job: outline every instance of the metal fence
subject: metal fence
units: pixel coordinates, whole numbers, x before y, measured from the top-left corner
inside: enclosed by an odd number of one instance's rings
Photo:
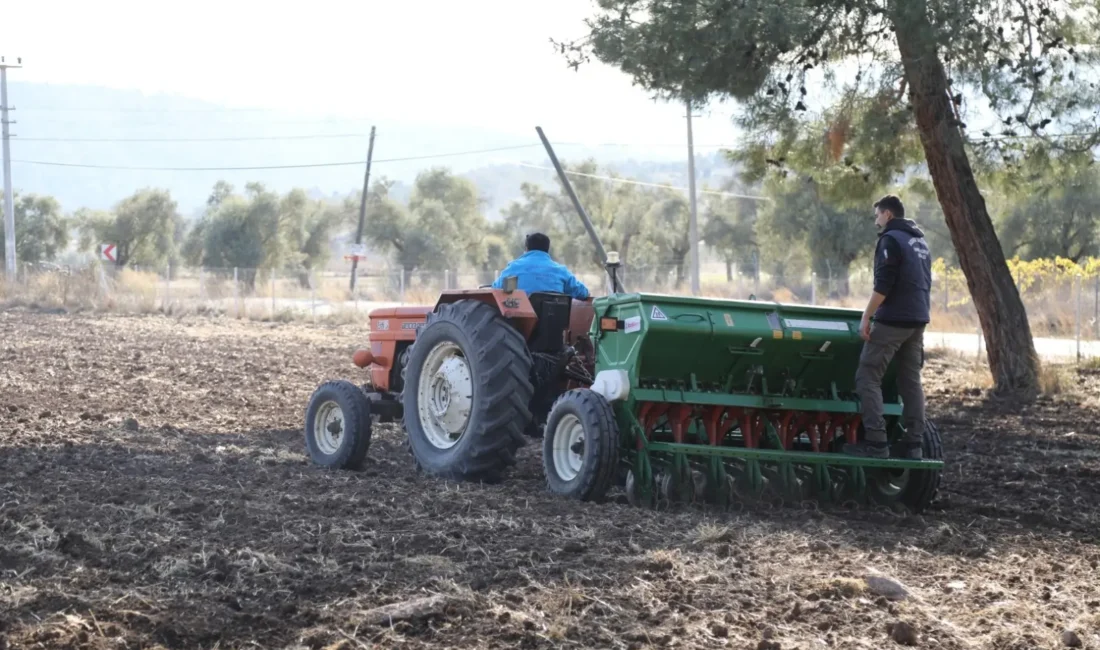
[[[430,304],[441,290],[477,287],[491,283],[499,273],[498,269],[468,270],[410,271],[379,266],[358,271],[353,291],[350,273],[232,268],[118,268],[96,264],[80,269],[52,265],[24,266],[16,280],[4,283],[0,297],[10,301],[76,310],[182,313],[215,313],[237,318],[272,320],[360,318],[375,307],[406,304]],[[1030,276],[1018,284],[1041,355],[1073,359],[1100,357],[1100,274],[1063,273]],[[829,274],[822,277],[802,269],[775,268],[769,275],[755,270],[747,274],[720,264],[705,266],[701,274],[702,296],[840,306],[863,310],[874,284],[871,268],[853,267],[847,275]],[[955,270],[934,274],[932,295],[933,315],[929,337],[982,356],[980,324],[964,278]],[[690,282],[683,264],[624,267],[621,277],[627,290],[659,293],[690,294]],[[606,279],[601,273],[583,272],[577,275],[597,295],[606,292]]]

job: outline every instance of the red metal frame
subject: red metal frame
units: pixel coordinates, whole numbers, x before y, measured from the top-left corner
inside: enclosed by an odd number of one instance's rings
[[[745,447],[757,449],[768,422],[775,428],[784,449],[792,450],[796,439],[804,433],[808,434],[813,452],[828,450],[838,437],[837,429],[841,430],[840,436],[850,443],[856,442],[861,419],[859,414],[850,415],[820,411],[798,411],[782,409],[766,410],[739,407],[703,406],[657,402],[639,402],[636,416],[645,434],[646,440],[653,440],[653,434],[660,420],[666,418],[673,443],[683,443],[686,435],[688,424],[692,418],[701,418],[708,445],[719,445],[734,428],[740,427]],[[643,448],[640,438],[637,442],[638,449]]]
[[[369,365],[371,384],[376,390],[389,391],[391,372],[401,345],[410,344],[415,340],[417,331],[426,321],[427,315],[432,312],[440,305],[467,299],[477,300],[496,308],[505,318],[509,319],[526,338],[530,337],[537,321],[537,316],[526,293],[518,290],[508,293],[502,289],[485,288],[481,289],[443,291],[434,306],[408,306],[379,308],[370,312],[370,354],[356,353],[356,365]],[[595,309],[590,298],[585,300],[573,300],[570,315],[569,329],[566,333],[566,344],[572,345],[589,332]],[[577,382],[571,380],[566,387],[580,386]]]

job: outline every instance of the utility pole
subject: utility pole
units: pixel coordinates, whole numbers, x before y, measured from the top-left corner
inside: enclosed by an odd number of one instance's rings
[[[699,239],[697,217],[696,179],[695,171],[692,126],[692,108],[690,100],[686,100],[686,108],[688,151],[689,187],[690,197],[690,224],[689,228],[690,246],[691,284],[692,295],[698,296],[700,292],[700,276]]]
[[[4,219],[6,274],[9,281],[15,281],[17,268],[16,261],[16,245],[13,192],[11,173],[10,146],[10,135],[9,125],[14,123],[9,120],[9,111],[15,108],[8,105],[7,86],[7,68],[21,68],[21,58],[17,58],[16,64],[7,63],[4,58],[0,56],[0,121],[2,125],[3,190],[4,194]]]
[[[359,262],[358,249],[362,242],[365,220],[366,205],[369,189],[369,182],[375,135],[375,127],[372,126],[370,134],[365,175],[361,199],[358,224],[355,241],[356,247],[355,255],[352,261],[350,284],[350,290],[354,293],[356,286],[358,260]]]

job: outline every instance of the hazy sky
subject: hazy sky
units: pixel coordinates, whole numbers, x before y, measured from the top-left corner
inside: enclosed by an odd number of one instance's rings
[[[686,139],[682,105],[655,104],[622,73],[596,62],[573,72],[548,41],[584,34],[583,18],[591,14],[592,0],[388,0],[285,2],[234,0],[60,2],[45,0],[5,0],[0,55],[23,58],[23,69],[8,72],[10,80],[88,84],[178,94],[237,107],[263,107],[373,119],[400,119],[496,127],[528,140],[534,124],[545,126],[553,139],[594,142],[681,143]],[[693,122],[698,145],[733,143],[728,107],[716,107]]]

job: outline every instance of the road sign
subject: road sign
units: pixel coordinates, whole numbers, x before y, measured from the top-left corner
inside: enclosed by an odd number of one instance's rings
[[[116,251],[116,246],[113,244],[100,244],[99,251],[100,258],[106,261],[113,262],[117,262]]]
[[[357,244],[353,243],[348,245],[347,256],[362,259],[366,259],[366,244],[361,243]]]

